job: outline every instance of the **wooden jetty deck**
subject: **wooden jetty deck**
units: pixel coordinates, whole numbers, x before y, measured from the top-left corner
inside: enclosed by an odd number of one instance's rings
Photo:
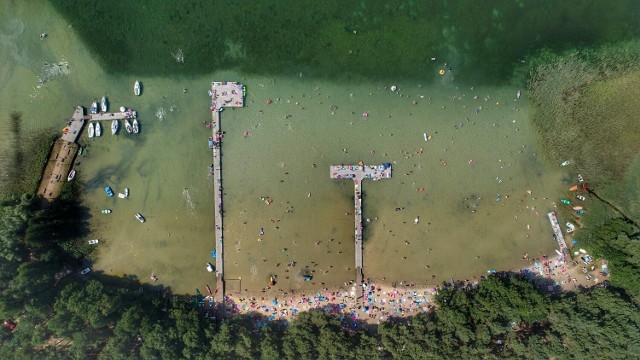
[[[356,281],[356,288],[357,292],[356,296],[359,302],[363,300],[363,283],[364,279],[363,266],[363,250],[362,235],[363,231],[362,220],[362,180],[369,179],[376,181],[387,178],[391,178],[392,172],[392,168],[391,164],[375,165],[365,165],[361,163],[358,165],[334,165],[330,167],[330,177],[336,179],[352,179],[354,182],[354,189],[355,195],[354,199],[355,219],[354,237],[355,241],[355,259]]]
[[[570,259],[570,254],[563,236],[560,224],[558,223],[557,216],[555,212],[550,212],[547,214],[550,221],[554,234],[554,239],[558,242],[559,250],[563,255],[564,259]]]
[[[94,121],[109,121],[113,120],[132,119],[136,117],[137,113],[130,109],[124,112],[107,113],[89,114],[83,117],[85,120]]]
[[[36,194],[43,198],[48,202],[56,198],[60,195],[63,185],[67,181],[67,177],[72,168],[73,162],[79,147],[75,142],[80,134],[84,125],[84,107],[78,106],[74,112],[71,119],[64,128],[60,139],[56,140],[50,153],[49,158],[43,171],[42,177]]]
[[[221,121],[220,113],[226,107],[244,107],[244,90],[243,85],[233,82],[212,82],[211,93],[212,100],[211,104],[212,118],[212,137],[215,141],[212,149],[213,159],[214,195],[214,199],[216,207],[214,219],[216,258],[216,288],[213,300],[221,304],[224,300],[225,290],[224,267],[223,219],[223,200],[221,166],[221,158],[222,154],[221,149],[223,133],[221,131]]]

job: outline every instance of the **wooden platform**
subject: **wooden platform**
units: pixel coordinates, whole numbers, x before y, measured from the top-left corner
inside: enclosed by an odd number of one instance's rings
[[[44,170],[40,184],[38,188],[37,194],[46,200],[50,201],[58,197],[70,171],[78,149],[78,144],[69,142],[61,138],[57,140],[54,144]]]
[[[392,172],[392,168],[391,164],[375,165],[366,165],[362,163],[356,165],[332,165],[330,168],[330,177],[336,179],[352,179],[354,182],[354,210],[355,220],[354,233],[355,255],[356,287],[357,292],[356,297],[361,302],[363,298],[363,291],[362,284],[364,280],[363,265],[363,236],[362,213],[362,180],[367,179],[371,179],[375,181],[382,179],[391,178]]]
[[[213,160],[214,194],[215,210],[214,221],[216,256],[216,290],[214,296],[214,301],[220,303],[224,302],[225,290],[224,267],[223,219],[223,198],[221,169],[222,143],[221,118],[220,113],[226,107],[244,107],[244,89],[243,85],[233,82],[212,82],[211,92],[212,98],[211,102],[212,120],[212,137],[215,141],[216,145],[212,150]]]
[[[97,121],[106,121],[126,119],[132,119],[136,117],[136,112],[129,110],[124,112],[106,113],[91,114],[84,116],[84,120]]]

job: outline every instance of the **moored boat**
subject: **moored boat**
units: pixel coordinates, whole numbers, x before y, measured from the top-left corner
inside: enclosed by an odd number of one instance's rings
[[[107,112],[108,108],[108,102],[105,96],[103,96],[100,103],[101,107],[101,112]]]
[[[578,211],[579,210],[583,210],[583,207],[581,206],[575,206],[571,209]]]
[[[208,272],[212,272],[214,271],[214,267],[211,263],[207,263],[206,266],[206,268]]]
[[[96,122],[95,127],[95,135],[96,137],[100,137],[101,136],[102,128],[100,122]]]
[[[575,231],[575,225],[570,222],[568,222],[566,223],[567,229],[567,233],[573,233],[571,232]]]
[[[118,120],[113,119],[115,120],[112,121],[111,128],[112,135],[115,135],[117,132],[119,128],[119,124]]]
[[[136,219],[137,219],[142,223],[143,223],[147,220],[139,213],[136,213],[135,215]]]
[[[91,104],[90,109],[90,113],[93,114],[97,114],[98,112],[98,105],[97,101],[95,101]]]
[[[126,187],[123,193],[119,193],[118,196],[118,197],[123,199],[128,198],[129,194],[129,189],[127,188]]]
[[[109,209],[104,209],[100,211],[102,212],[100,213],[105,214],[109,214],[113,211]]]
[[[569,205],[570,203],[571,202],[567,199],[561,199],[561,202],[566,205]]]
[[[569,165],[570,163],[570,161],[568,160],[563,161],[560,165],[560,166],[565,167]]]
[[[68,175],[67,179],[68,181],[72,181],[74,178],[76,174],[76,170],[71,170],[69,174]]]
[[[88,136],[89,138],[93,138],[95,134],[95,130],[94,125],[93,123],[89,123],[88,128]]]
[[[133,129],[130,122],[126,119],[125,120],[125,128],[127,132],[128,133],[132,133]]]
[[[113,197],[114,195],[114,194],[112,190],[108,185],[106,188],[105,186],[105,191],[106,193],[109,197]]]
[[[89,244],[91,245],[98,244],[99,240],[97,239],[91,239],[93,240],[89,240],[88,243]]]
[[[138,96],[141,94],[141,83],[139,81],[135,81],[134,86],[134,93],[137,97]]]
[[[576,191],[578,189],[578,185],[573,185],[575,186],[571,186],[569,189],[569,191]]]
[[[139,124],[137,120],[138,119],[134,119],[133,121],[132,130],[134,134],[138,134],[139,132]]]
[[[585,196],[581,195],[577,195],[576,198],[582,201],[584,201],[586,199]]]

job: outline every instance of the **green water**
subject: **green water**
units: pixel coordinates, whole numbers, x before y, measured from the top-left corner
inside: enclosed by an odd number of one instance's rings
[[[208,168],[212,158],[206,144],[211,132],[201,124],[211,118],[207,93],[212,80],[240,81],[248,86],[247,107],[222,112],[225,219],[225,273],[230,290],[248,289],[256,291],[265,286],[270,275],[278,275],[280,289],[334,287],[354,278],[352,182],[329,179],[329,165],[340,163],[394,163],[393,179],[364,183],[365,240],[365,276],[390,282],[404,280],[433,284],[451,278],[463,279],[485,274],[488,269],[509,269],[520,266],[522,254],[552,253],[554,245],[545,215],[569,184],[557,164],[547,164],[538,150],[528,120],[532,112],[524,96],[516,101],[517,87],[474,86],[457,68],[443,76],[436,74],[444,60],[424,60],[420,80],[326,80],[309,74],[333,70],[321,62],[290,68],[289,75],[255,75],[259,65],[237,60],[247,72],[218,70],[233,63],[228,52],[219,58],[214,46],[200,54],[190,43],[151,44],[146,33],[139,39],[150,43],[147,49],[128,36],[119,47],[111,36],[86,48],[70,23],[46,5],[27,2],[18,5],[0,2],[0,118],[8,120],[10,111],[22,111],[25,131],[52,127],[61,129],[77,105],[87,106],[95,99],[107,95],[112,108],[129,105],[138,111],[142,129],[139,136],[103,134],[102,138],[79,140],[88,149],[75,168],[84,184],[84,201],[92,213],[90,238],[100,238],[93,269],[111,275],[133,274],[144,281],[155,272],[160,282],[183,294],[216,282],[205,268],[213,248],[213,187]],[[119,24],[119,16],[111,16],[106,2],[82,8]],[[117,192],[130,188],[129,199],[107,198],[103,187],[110,186]],[[117,59],[96,60],[93,49],[107,46]],[[177,64],[167,49],[184,48],[186,64]],[[407,79],[407,64],[381,77]],[[267,57],[264,70],[282,70],[283,65]],[[143,82],[143,96],[133,96],[133,81]],[[362,76],[381,69],[359,62]],[[107,73],[99,64],[109,68],[126,63],[120,74]],[[141,225],[132,215],[139,211],[149,220]],[[301,273],[314,272],[313,282],[303,282]],[[171,31],[190,29],[182,19]],[[267,196],[275,200],[268,207],[259,197]],[[50,35],[42,42],[37,35],[45,30]],[[99,214],[104,207],[114,210],[110,215]],[[433,139],[425,143],[423,133],[431,134]],[[216,23],[218,12],[206,24]],[[344,72],[358,74],[353,67]],[[258,242],[260,227],[265,233]],[[399,91],[388,90],[393,83]]]

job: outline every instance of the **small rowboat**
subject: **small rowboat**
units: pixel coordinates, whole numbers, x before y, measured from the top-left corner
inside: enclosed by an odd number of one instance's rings
[[[206,266],[207,271],[209,272],[213,272],[214,270],[214,268],[212,264],[211,263],[207,263]]]
[[[567,199],[561,199],[561,202],[566,205],[569,205],[570,203],[571,202]]]
[[[132,133],[133,129],[130,122],[127,120],[125,120],[125,128],[127,132],[128,133]]]
[[[580,195],[576,195],[576,198],[582,201],[584,201],[586,199],[585,196]]]
[[[104,209],[100,211],[102,212],[100,213],[105,214],[109,214],[113,211],[109,209]]]
[[[113,119],[115,120],[112,121],[111,128],[112,135],[115,135],[117,132],[119,128],[119,124],[118,120]]]
[[[93,123],[89,123],[88,128],[88,136],[89,138],[93,138],[95,134],[95,130],[94,125]]]
[[[573,185],[575,186],[571,186],[569,189],[569,191],[574,191],[578,190],[578,185]]]
[[[101,135],[102,128],[100,123],[98,122],[96,122],[95,127],[95,135],[96,137],[100,137]]]
[[[566,160],[560,164],[561,167],[565,167],[569,165],[570,163],[570,161],[568,160]]]
[[[582,210],[583,210],[583,207],[581,206],[574,206],[572,209],[577,211]]]
[[[139,81],[136,81],[134,84],[134,93],[136,96],[140,96],[141,92],[141,85]]]
[[[136,219],[137,219],[142,223],[143,223],[147,220],[139,213],[136,213],[135,215]]]
[[[113,191],[112,190],[108,185],[105,189],[106,194],[110,197],[113,197],[114,195]]]
[[[99,240],[97,239],[91,239],[93,240],[88,240],[88,243],[91,245],[98,244]]]
[[[91,104],[90,109],[90,113],[93,114],[97,114],[98,110],[98,105],[97,101],[95,101]]]
[[[67,179],[68,181],[72,181],[74,178],[76,174],[76,170],[71,170],[69,174],[68,175]]]

